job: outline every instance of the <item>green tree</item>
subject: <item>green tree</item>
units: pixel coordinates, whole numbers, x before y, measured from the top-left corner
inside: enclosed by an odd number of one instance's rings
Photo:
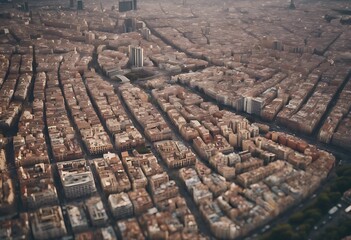
[[[342,176],[344,177],[339,177],[336,181],[336,185],[338,189],[339,192],[344,192],[350,188],[351,188],[351,177],[349,176]]]
[[[281,240],[293,240],[298,239],[298,234],[295,232],[290,224],[279,224],[281,225],[277,225],[272,231],[268,239]]]
[[[351,176],[351,167],[349,166],[341,166],[343,167],[338,167],[336,170],[336,174],[339,176]]]
[[[328,240],[341,239],[347,236],[351,235],[351,227],[350,229],[351,224],[351,220],[349,219],[343,219],[339,221],[337,226],[329,227],[323,232],[319,235],[317,239],[322,240]]]
[[[337,203],[337,201],[338,203],[341,197],[341,193],[339,192],[332,192],[328,195],[330,199],[330,200],[333,205]]]
[[[321,193],[317,200],[316,205],[323,213],[327,212],[329,210],[331,203],[330,199],[327,193],[326,192],[322,192],[324,193]]]
[[[308,234],[310,231],[312,227],[313,226],[307,223],[303,223],[305,224],[299,225],[298,229],[297,233],[298,232],[300,237],[302,238],[300,239],[305,239],[308,235]]]
[[[303,221],[305,217],[304,213],[301,211],[295,213],[290,217],[289,222],[289,223],[296,226],[297,225],[303,222]]]
[[[322,214],[319,209],[314,208],[312,209],[308,209],[310,210],[306,211],[305,216],[308,217],[308,218],[313,220],[313,222],[315,222],[319,220],[322,216]]]

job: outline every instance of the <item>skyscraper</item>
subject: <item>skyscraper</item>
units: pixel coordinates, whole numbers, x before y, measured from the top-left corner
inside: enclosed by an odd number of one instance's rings
[[[137,0],[133,0],[133,10],[137,10]]]
[[[83,10],[84,8],[84,4],[82,0],[78,0],[77,3],[77,10]]]
[[[129,62],[131,66],[138,67],[143,67],[143,49],[141,47],[129,46]]]
[[[119,0],[119,11],[122,12],[133,10],[136,10],[137,8],[137,0]]]
[[[294,0],[291,0],[290,3],[290,4],[289,8],[292,9],[296,9],[295,3]]]

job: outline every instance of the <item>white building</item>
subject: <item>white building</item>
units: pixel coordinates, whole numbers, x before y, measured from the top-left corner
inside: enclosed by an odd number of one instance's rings
[[[90,168],[84,159],[69,161],[65,162],[57,163],[58,168],[62,184],[64,189],[65,195],[68,198],[75,198],[87,195],[96,192],[96,189],[94,180],[93,175]]]

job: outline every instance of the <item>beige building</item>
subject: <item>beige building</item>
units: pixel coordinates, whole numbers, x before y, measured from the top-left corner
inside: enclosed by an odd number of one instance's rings
[[[116,219],[120,219],[129,217],[133,216],[133,205],[127,193],[122,192],[122,193],[115,194],[111,194],[108,198],[108,203],[111,211]]]
[[[31,224],[31,228],[35,239],[48,239],[59,238],[63,236],[67,233],[61,209],[59,206],[49,207],[41,208],[30,214]]]

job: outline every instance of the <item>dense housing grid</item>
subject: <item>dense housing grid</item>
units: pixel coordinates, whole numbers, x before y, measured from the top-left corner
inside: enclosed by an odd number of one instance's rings
[[[257,233],[266,231],[280,219],[284,219],[306,202],[312,201],[331,182],[336,164],[345,161],[348,165],[351,143],[351,48],[350,13],[339,10],[351,7],[348,1],[284,1],[280,0],[232,1],[185,0],[181,1],[138,0],[102,1],[7,1],[0,1],[0,239],[217,239],[258,238]],[[329,211],[329,217],[350,202],[347,191],[340,203]],[[305,236],[317,237],[319,232],[310,230]]]

